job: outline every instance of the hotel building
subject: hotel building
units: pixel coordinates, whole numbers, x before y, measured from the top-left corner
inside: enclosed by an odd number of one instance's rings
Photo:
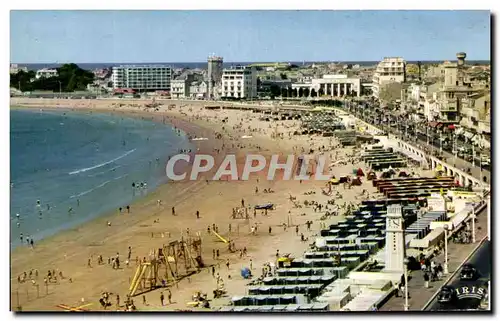
[[[403,58],[397,57],[386,57],[377,65],[376,70],[372,78],[373,82],[372,90],[375,97],[379,97],[381,87],[385,84],[395,82],[402,83],[406,81],[406,62]]]
[[[246,98],[257,98],[257,83],[256,72],[254,68],[239,66],[230,68],[224,69],[222,75],[222,84],[221,97]]]
[[[140,91],[171,90],[172,69],[171,67],[162,65],[137,66],[125,65],[127,66],[112,67],[112,81],[114,89],[123,88],[128,88]]]

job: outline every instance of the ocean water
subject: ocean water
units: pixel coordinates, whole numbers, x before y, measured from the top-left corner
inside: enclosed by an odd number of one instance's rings
[[[185,133],[178,134],[172,127],[160,123],[97,113],[89,114],[73,112],[29,110],[12,110],[10,116],[11,130],[10,139],[11,183],[10,222],[12,247],[20,246],[20,234],[32,237],[35,241],[90,220],[106,212],[128,204],[165,182],[165,164],[168,156],[177,153],[179,149],[192,148]],[[132,183],[146,182],[147,188],[133,188]]]

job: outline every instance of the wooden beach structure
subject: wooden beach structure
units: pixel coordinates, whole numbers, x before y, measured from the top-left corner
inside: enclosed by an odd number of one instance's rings
[[[185,239],[173,241],[157,249],[154,254],[146,261],[141,262],[137,268],[130,284],[129,291],[129,295],[133,296],[153,290],[157,288],[175,284],[183,278],[191,275],[200,271],[204,266],[201,254],[201,237]]]

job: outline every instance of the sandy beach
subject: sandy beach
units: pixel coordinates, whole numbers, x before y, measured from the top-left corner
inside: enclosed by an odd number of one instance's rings
[[[207,267],[200,272],[182,280],[168,289],[172,294],[172,303],[161,305],[160,292],[168,293],[166,287],[145,294],[145,303],[142,295],[133,298],[138,310],[181,310],[192,309],[187,306],[196,290],[208,294],[209,299],[218,284],[209,267],[214,264],[229,295],[210,301],[212,308],[228,304],[232,295],[244,294],[247,282],[240,275],[241,268],[252,265],[253,275],[260,276],[263,263],[275,261],[277,251],[299,257],[308,247],[323,224],[330,224],[342,219],[341,215],[320,219],[329,209],[324,207],[331,197],[321,194],[326,182],[316,181],[270,181],[254,177],[247,181],[210,181],[178,182],[164,185],[131,206],[131,213],[113,212],[73,229],[65,231],[38,242],[34,248],[20,247],[11,252],[11,309],[27,311],[60,311],[59,304],[75,307],[85,305],[88,310],[103,310],[98,301],[103,291],[111,293],[109,310],[122,310],[129,286],[137,267],[135,259],[148,256],[151,251],[190,233],[201,235],[203,260]],[[62,108],[83,112],[104,112],[170,123],[194,137],[205,137],[209,140],[193,142],[201,152],[213,153],[214,149],[225,149],[219,154],[236,153],[240,165],[246,153],[277,154],[300,154],[303,149],[325,154],[332,160],[346,160],[346,165],[338,165],[333,168],[335,176],[350,175],[353,168],[364,167],[354,156],[353,148],[340,148],[334,138],[315,136],[290,136],[299,125],[299,121],[264,122],[258,119],[259,114],[235,110],[206,110],[204,106],[218,103],[166,101],[157,108],[145,108],[146,101],[104,100],[64,100],[11,98],[11,106],[34,108]],[[232,209],[241,206],[242,198],[247,206],[272,202],[277,208],[265,214],[249,215],[249,219],[232,219]],[[373,195],[376,191],[365,179],[362,185],[346,189],[341,185],[334,187],[343,197],[335,202],[339,205],[360,200],[362,189]],[[227,246],[206,229],[217,224],[219,234],[235,243],[235,251],[230,252]],[[113,269],[107,259],[118,254],[122,263],[121,269]],[[57,276],[62,271],[63,278],[44,283],[48,270],[54,270]],[[305,200],[323,203],[322,211],[303,205]],[[39,272],[37,277],[35,272],[23,282],[18,282],[18,277],[35,269]],[[132,260],[125,265],[129,246]],[[104,264],[97,264],[99,254],[104,258]],[[212,257],[215,250],[220,252],[219,258]],[[306,226],[307,221],[313,222],[309,231]],[[257,226],[257,233],[250,233],[253,226]],[[264,193],[263,189],[272,189],[273,193]],[[172,215],[171,208],[175,206],[176,216]],[[116,305],[117,293],[122,301]],[[222,139],[215,138],[217,133],[222,133]],[[240,255],[245,247],[248,254]],[[307,240],[301,242],[301,233]]]

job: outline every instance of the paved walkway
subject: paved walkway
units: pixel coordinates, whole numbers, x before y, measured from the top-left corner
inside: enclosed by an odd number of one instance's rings
[[[478,222],[475,224],[476,230],[476,243],[466,244],[456,244],[450,241],[448,243],[448,265],[450,274],[454,272],[472,251],[487,234],[488,228],[488,221],[486,208],[477,215]],[[409,309],[415,311],[422,310],[427,301],[440,289],[449,276],[444,276],[440,281],[430,282],[429,289],[424,287],[423,273],[420,271],[411,271],[410,278],[408,282],[409,286]],[[397,297],[392,296],[378,311],[403,311],[405,301],[404,296]],[[432,259],[437,263],[441,263],[444,267],[444,249],[441,254]]]

